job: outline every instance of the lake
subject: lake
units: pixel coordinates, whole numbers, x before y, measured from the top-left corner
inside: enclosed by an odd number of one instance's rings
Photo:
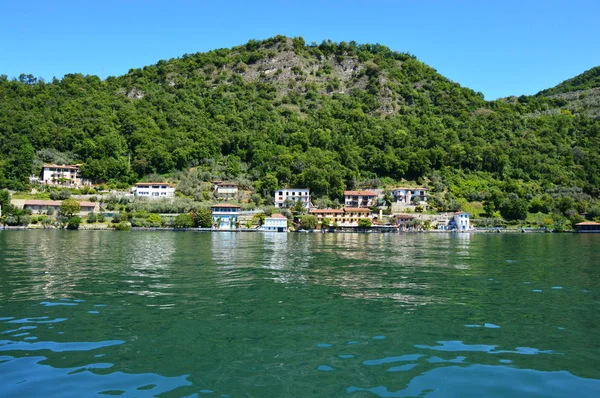
[[[0,231],[0,397],[81,397],[85,396],[168,397],[560,397],[600,397],[600,234],[298,234],[74,231]]]

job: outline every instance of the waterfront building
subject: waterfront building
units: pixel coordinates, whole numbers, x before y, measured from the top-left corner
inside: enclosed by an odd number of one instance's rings
[[[49,209],[53,211],[57,214],[60,209],[61,204],[62,206],[62,201],[42,200],[25,200],[23,203],[23,209],[27,209],[31,210],[32,214],[38,214],[47,213]],[[80,210],[79,215],[86,215],[90,213],[96,212],[98,209],[98,204],[94,202],[79,202],[80,206]]]
[[[222,230],[228,230],[237,228],[237,224],[239,221],[240,210],[240,206],[232,204],[219,204],[211,206],[212,216],[213,229]]]
[[[457,212],[452,214],[447,225],[447,229],[453,231],[468,231],[474,229],[470,221],[470,215],[466,212]]]
[[[587,221],[589,222],[583,222],[575,224],[575,230],[580,233],[600,233],[600,223],[596,222],[591,222]]]
[[[274,203],[275,207],[280,208],[288,208],[294,206],[299,199],[301,201],[305,209],[310,209],[310,189],[304,188],[283,188],[285,189],[280,189],[275,192]]]
[[[342,209],[316,209],[310,210],[310,214],[316,216],[318,221],[318,225],[321,227],[323,219],[329,219],[329,226],[346,227],[358,227],[358,223],[360,219],[368,219],[373,222],[372,210],[365,208],[348,208],[350,207]]]
[[[215,181],[215,195],[218,199],[225,200],[237,199],[239,190],[237,183],[231,182]]]
[[[399,204],[408,205],[415,205],[417,200],[420,205],[426,205],[428,198],[428,188],[420,187],[409,188],[407,187],[398,187],[400,188],[395,188],[391,191],[395,202]]]
[[[80,174],[80,165],[67,165],[43,164],[39,181],[44,184],[49,185],[78,186],[91,185],[91,180],[82,178]],[[35,179],[30,178],[35,183]]]
[[[395,224],[399,227],[404,227],[408,225],[413,223],[416,217],[416,216],[405,214],[395,215]]]
[[[260,231],[271,232],[288,232],[288,220],[284,215],[280,214],[273,214],[270,216],[265,218],[264,224],[259,228]]]
[[[375,205],[375,200],[377,196],[376,192],[370,191],[344,191],[344,197],[345,195],[344,204],[347,207],[358,208],[362,208],[369,207]]]
[[[175,188],[171,187],[168,183],[154,182],[142,182],[138,183],[132,188],[133,196],[146,197],[154,199],[159,198],[170,198],[174,197]]]

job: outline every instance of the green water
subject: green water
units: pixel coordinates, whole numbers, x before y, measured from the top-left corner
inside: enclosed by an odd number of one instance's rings
[[[80,397],[97,395],[199,397],[519,397],[600,397],[600,235],[389,234],[296,234],[69,231],[0,231],[0,397]]]

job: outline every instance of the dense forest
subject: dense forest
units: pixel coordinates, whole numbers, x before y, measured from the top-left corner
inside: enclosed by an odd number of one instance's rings
[[[127,185],[156,173],[182,184],[182,192],[194,196],[194,178],[207,181],[217,177],[231,179],[267,198],[282,186],[309,187],[316,198],[340,199],[345,189],[384,186],[410,181],[432,187],[439,208],[452,208],[457,200],[484,202],[496,208],[507,198],[535,203],[567,196],[591,202],[600,195],[600,119],[594,118],[589,107],[580,111],[563,95],[574,90],[598,90],[600,68],[596,68],[537,95],[486,101],[481,94],[448,80],[410,54],[395,52],[384,46],[341,42],[305,43],[303,39],[278,36],[262,41],[251,41],[239,47],[186,55],[102,80],[96,76],[70,74],[50,82],[25,74],[15,78],[0,77],[0,188],[26,190],[29,175],[38,173],[42,162],[83,163],[82,173],[98,182]]]

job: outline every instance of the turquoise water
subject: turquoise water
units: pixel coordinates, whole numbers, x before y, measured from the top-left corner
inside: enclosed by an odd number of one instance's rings
[[[531,397],[600,397],[600,235],[504,234],[455,235],[193,233],[80,231],[0,231],[0,397],[162,396],[167,397]]]

